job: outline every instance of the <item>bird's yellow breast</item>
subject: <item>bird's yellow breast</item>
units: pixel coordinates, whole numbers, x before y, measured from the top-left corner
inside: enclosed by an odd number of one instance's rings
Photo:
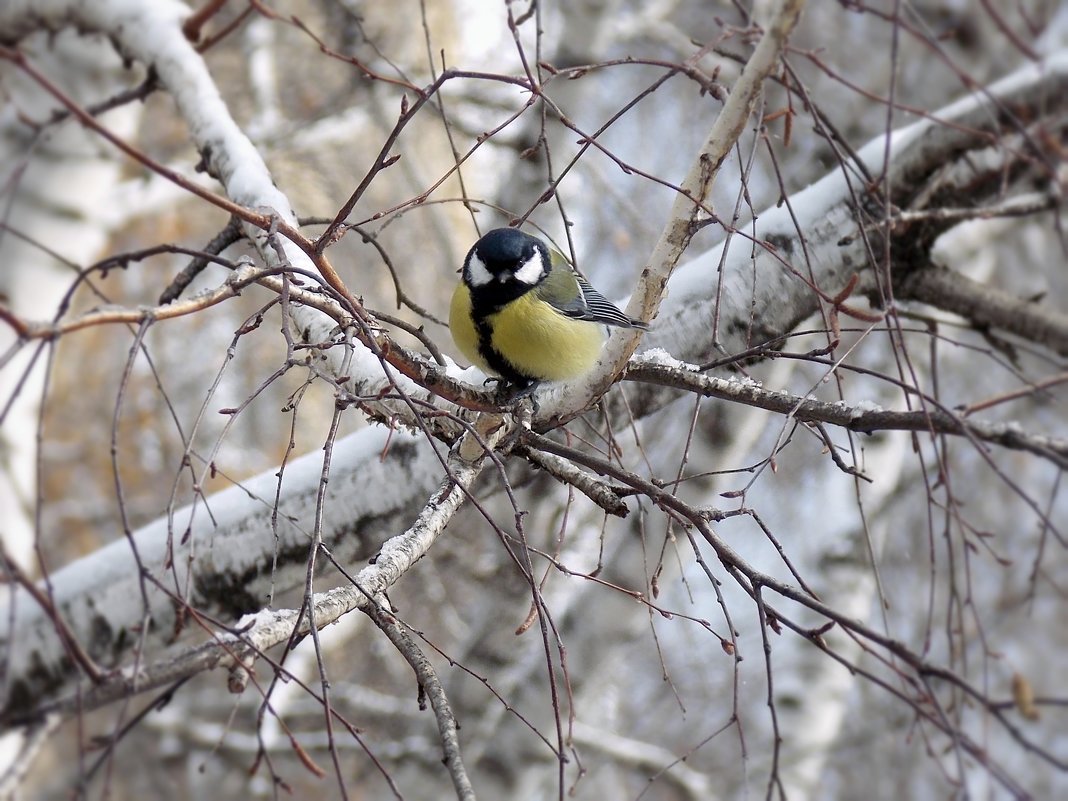
[[[564,316],[536,296],[535,292],[528,292],[499,311],[487,316],[486,320],[491,332],[489,346],[512,365],[518,373],[535,380],[558,381],[574,378],[594,367],[605,340],[605,331],[601,324],[577,320]],[[450,328],[455,342],[464,355],[483,370],[491,373],[495,372],[481,352],[477,327],[472,319],[470,291],[461,283],[454,292],[450,309]]]
[[[450,308],[449,325],[452,336],[458,348],[465,357],[485,372],[492,372],[480,353],[478,348],[479,336],[472,315],[472,307],[469,289],[465,284],[461,283],[455,288],[451,301]]]

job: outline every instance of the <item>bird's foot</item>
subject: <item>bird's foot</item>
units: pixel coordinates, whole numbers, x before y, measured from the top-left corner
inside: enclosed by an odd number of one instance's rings
[[[494,379],[498,382],[496,392],[498,404],[514,413],[522,414],[526,405],[524,401],[530,400],[529,407],[531,415],[536,415],[540,408],[535,394],[541,383],[537,381],[531,381],[523,385],[502,379]]]

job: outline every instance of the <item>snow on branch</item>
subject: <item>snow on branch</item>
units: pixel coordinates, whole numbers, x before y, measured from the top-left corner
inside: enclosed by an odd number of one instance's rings
[[[36,627],[16,629],[21,636],[2,643],[8,653],[16,652],[8,671],[20,680],[7,683],[0,712],[0,723],[9,724],[47,714],[74,715],[131,695],[161,688],[222,664],[239,673],[271,647],[309,634],[309,618],[298,610],[263,610],[255,588],[265,589],[270,576],[261,576],[245,585],[230,584],[259,611],[243,616],[232,628],[217,630],[209,641],[172,656],[105,674],[101,681],[54,700],[46,700],[55,686],[34,686],[30,683],[63,681],[64,660],[55,634],[48,631],[50,621],[37,610]],[[456,458],[449,461],[446,479],[440,481],[414,523],[406,531],[383,542],[372,563],[361,569],[349,584],[312,596],[313,624],[318,630],[356,609],[366,609],[425,555],[464,500],[482,468]],[[60,610],[71,618],[88,612],[94,619],[85,624],[98,632],[113,631],[112,638],[98,637],[94,644],[109,654],[124,652],[123,640],[138,640],[129,628],[131,619],[140,623],[141,611],[136,604],[119,603],[122,593],[136,595],[136,578],[126,542],[121,541],[51,577],[58,589],[79,581],[81,590],[91,583],[95,589],[92,599],[101,603],[98,615],[65,603]],[[351,462],[342,468],[350,480],[371,481],[381,488],[418,486],[427,475],[405,458],[380,459],[380,452],[367,453],[367,437],[350,437],[336,444],[333,458]],[[391,526],[394,511],[388,508],[376,511],[365,508],[363,517],[349,516],[343,525],[336,520],[331,528],[344,538],[327,549],[337,563],[353,563],[351,539],[362,543],[361,527],[378,532]],[[254,536],[203,549],[209,563],[230,559],[237,574],[222,580],[247,580],[240,572],[249,556],[244,549],[257,547]],[[175,596],[160,592],[159,619],[153,618],[153,637],[169,637],[176,629],[166,627],[184,607]],[[212,497],[220,502],[213,510],[227,526],[246,504],[233,504],[233,515],[222,501],[233,500],[259,482],[267,483],[273,476],[263,475],[243,488],[234,488]],[[211,617],[216,609],[226,620],[236,617],[233,609],[220,608],[219,599],[187,598],[187,612],[201,622]],[[293,465],[294,472],[311,481],[306,490],[317,492],[317,468],[309,455]],[[332,507],[342,506],[344,497],[355,499],[361,495],[350,482],[338,489],[331,482]],[[400,470],[405,476],[375,476],[375,461],[387,471]],[[303,529],[298,551],[306,555],[310,537]],[[257,522],[246,518],[240,522],[254,534]],[[305,498],[297,509],[313,509],[314,502]],[[261,518],[270,517],[271,509],[264,504]],[[150,539],[142,533],[142,545]]]
[[[764,81],[777,65],[804,6],[803,0],[784,0],[776,5],[771,22],[759,41],[710,130],[705,142],[680,186],[666,224],[627,308],[628,314],[641,319],[654,319],[660,306],[669,280],[690,242],[699,229],[698,221],[711,219],[706,203],[721,167],[736,144],[751,116],[763,89]],[[587,396],[602,393],[622,368],[638,343],[638,333],[619,330],[614,333],[606,347],[597,369],[580,383],[581,393]]]
[[[269,269],[318,274],[352,309],[355,336],[366,348],[345,371],[356,394],[368,396],[392,386],[410,394],[423,389],[407,379],[418,378],[426,386],[430,372],[436,385],[449,389],[451,396],[469,397],[442,371],[422,365],[384,334],[371,332],[372,319],[342,282],[317,244],[301,234],[288,197],[277,187],[260,153],[231,115],[203,59],[183,32],[182,21],[190,13],[187,5],[171,0],[143,3],[132,0],[103,0],[91,3],[49,0],[40,2],[13,2],[0,6],[0,56],[19,65],[84,125],[94,130],[133,159],[242,220],[244,231]],[[161,87],[171,95],[208,172],[217,178],[225,189],[226,198],[211,193],[155,161],[112,134],[37,71],[19,51],[7,48],[37,30],[57,31],[68,27],[109,36],[126,58],[152,69]],[[314,309],[295,303],[291,314],[307,342],[329,342],[338,323]],[[333,373],[341,375],[345,349],[337,348],[324,354]],[[280,280],[260,282],[277,291]],[[387,361],[399,370],[387,371],[382,366]],[[388,408],[382,416],[390,416],[394,409]]]
[[[23,715],[66,686],[74,670],[58,634],[56,615],[104,670],[117,665],[136,646],[153,656],[191,625],[191,614],[229,621],[264,607],[274,593],[301,583],[312,537],[315,500],[319,490],[323,453],[314,452],[291,462],[279,480],[275,469],[182,509],[133,533],[136,553],[126,539],[119,540],[49,576],[51,610],[44,609],[22,589],[0,608],[0,652],[7,655],[0,700],[0,721]],[[322,542],[338,562],[349,565],[367,559],[378,550],[384,535],[407,527],[415,495],[425,499],[440,481],[440,463],[425,441],[376,426],[338,441],[333,448],[331,480],[325,493]],[[173,680],[182,672],[167,660],[167,668],[142,667],[143,674],[119,674],[104,684],[148,689]],[[177,661],[178,666],[216,664],[233,644],[216,640]],[[368,575],[360,579],[374,594],[390,584],[422,553],[413,552],[381,587]],[[255,629],[236,637],[261,649],[279,640],[258,636]],[[383,547],[374,574],[383,576],[398,545]],[[141,603],[141,578],[145,579],[147,610]],[[349,586],[341,594],[358,592]]]
[[[736,353],[783,336],[816,311],[833,306],[834,296],[853,283],[855,292],[875,292],[879,276],[870,254],[883,255],[882,238],[891,230],[891,246],[907,252],[914,238],[927,234],[916,226],[894,226],[894,221],[865,216],[885,208],[882,189],[889,185],[891,206],[902,208],[937,199],[923,194],[943,173],[948,163],[966,163],[974,153],[996,146],[1007,134],[1021,134],[1022,120],[1042,120],[1068,107],[1068,51],[1059,51],[1043,61],[1028,65],[1012,75],[930,114],[927,118],[869,142],[851,160],[800,192],[792,193],[787,202],[759,212],[751,227],[756,247],[730,239],[680,267],[673,278],[654,331],[644,337],[643,346],[662,347],[677,358],[696,363]],[[1002,164],[991,166],[999,180],[979,183],[968,199],[980,206],[1004,191]],[[1005,152],[1005,158],[1021,161],[1030,158],[1027,149]],[[870,183],[867,176],[880,176],[885,170],[887,179]]]

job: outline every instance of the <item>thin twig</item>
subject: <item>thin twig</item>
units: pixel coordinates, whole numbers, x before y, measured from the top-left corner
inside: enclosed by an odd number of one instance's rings
[[[457,798],[463,801],[475,801],[475,793],[463,762],[458,733],[459,727],[445,691],[432,664],[414,639],[408,633],[397,618],[382,603],[386,600],[381,596],[365,606],[363,610],[393,644],[412,668],[418,681],[420,698],[425,694],[429,700],[438,724],[438,728],[444,753],[444,763],[452,780]]]

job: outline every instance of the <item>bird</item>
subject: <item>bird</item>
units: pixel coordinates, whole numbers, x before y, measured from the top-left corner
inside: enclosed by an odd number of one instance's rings
[[[451,333],[460,352],[483,371],[513,385],[522,395],[532,392],[541,382],[556,382],[575,378],[589,371],[595,364],[608,334],[606,326],[648,331],[648,323],[632,318],[616,307],[575,271],[566,258],[537,237],[514,228],[497,228],[486,233],[472,246],[463,263],[462,276],[451,298],[449,324]]]

